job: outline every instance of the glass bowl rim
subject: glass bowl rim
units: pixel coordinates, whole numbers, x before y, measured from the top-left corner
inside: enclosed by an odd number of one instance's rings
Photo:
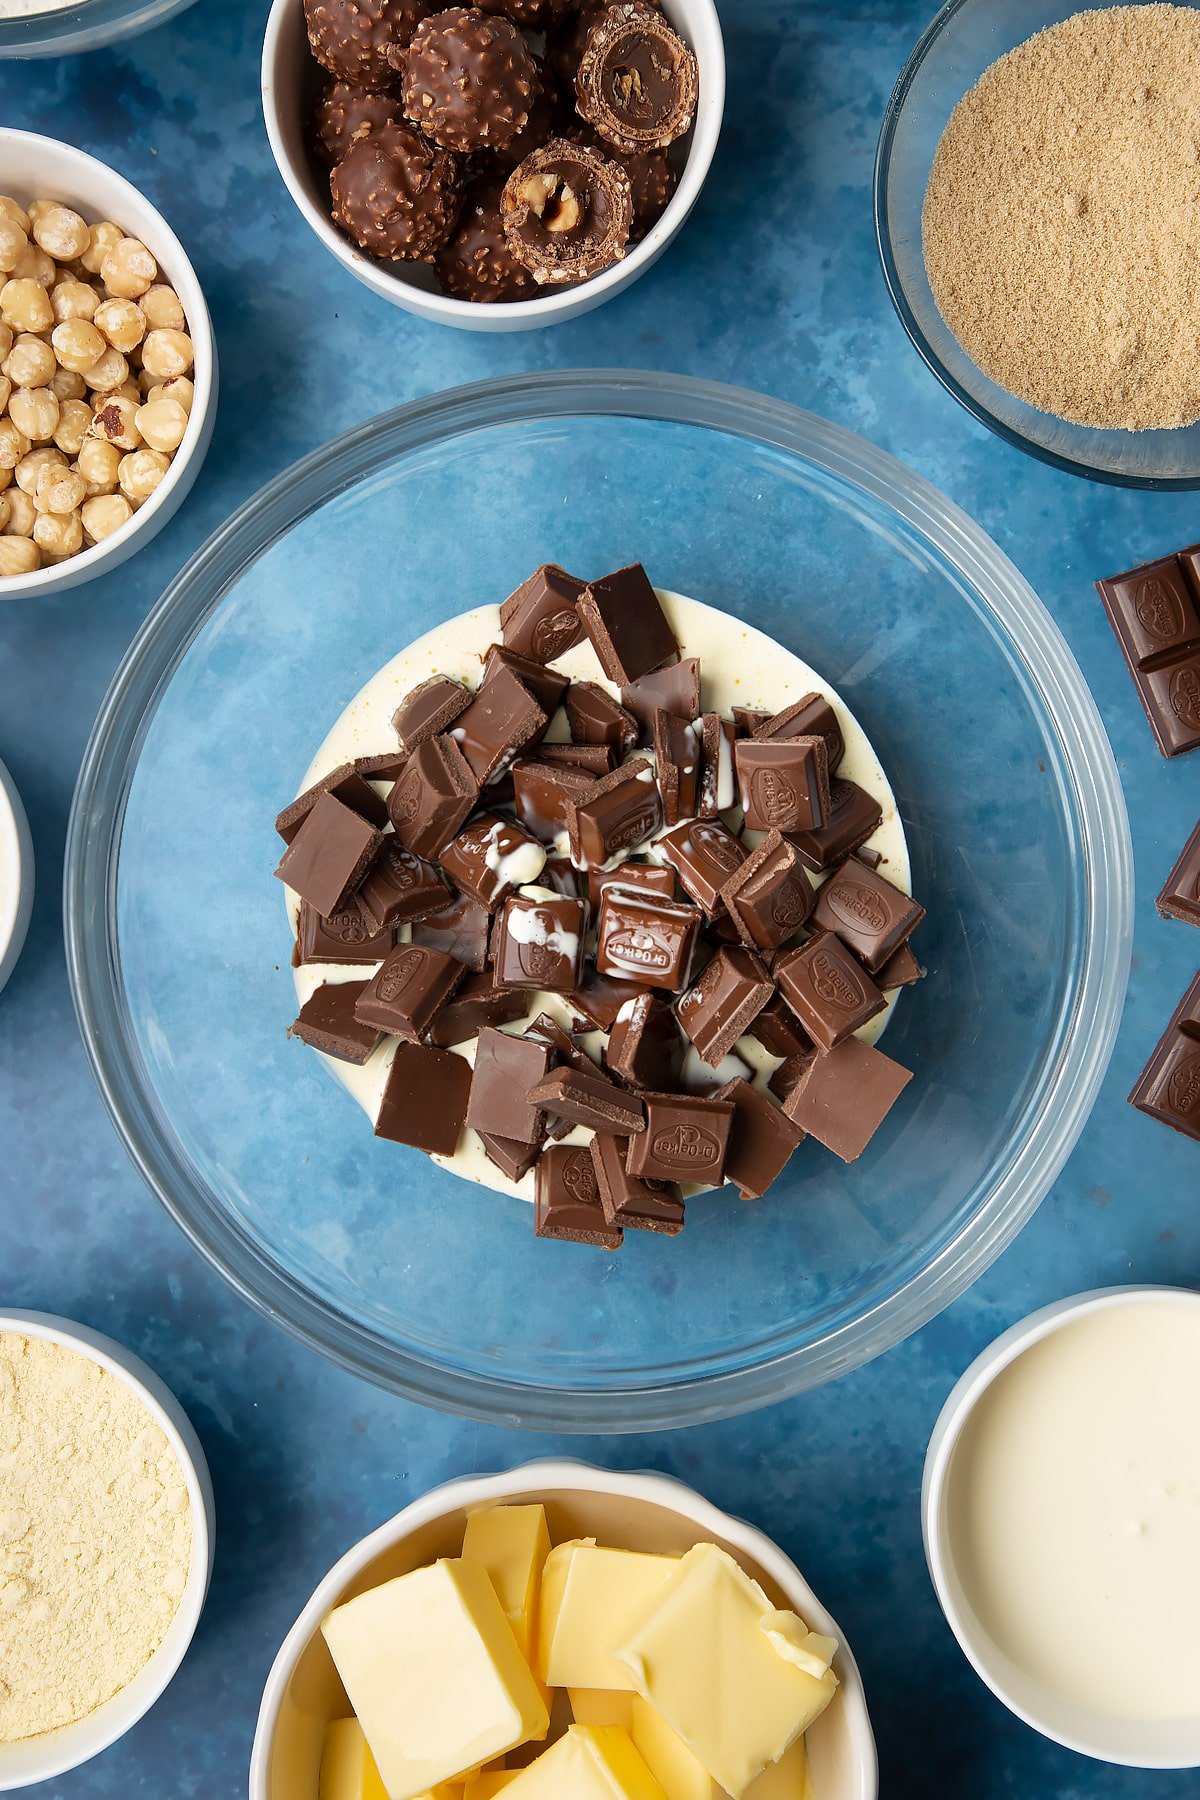
[[[982,0],[946,0],[919,37],[903,66],[885,108],[874,162],[873,199],[876,244],[888,293],[903,328],[926,366],[950,395],[980,423],[1010,445],[1060,471],[1113,486],[1152,491],[1193,491],[1200,487],[1200,469],[1191,476],[1151,476],[1106,469],[1050,449],[1007,424],[959,382],[934,349],[911,307],[893,250],[892,228],[888,191],[896,134],[921,67],[953,19],[968,7],[980,4]]]
[[[59,11],[36,14],[0,21],[0,59],[17,59],[87,52],[141,33],[166,22],[194,4],[194,0],[77,0]]]
[[[844,427],[767,396],[682,375],[600,369],[505,376],[414,400],[355,427],[284,470],[219,528],[175,577],[136,633],[101,706],[82,763],[68,826],[63,880],[67,972],[87,1057],[116,1130],[143,1178],[196,1248],[251,1305],[338,1364],[391,1390],[448,1412],[531,1428],[578,1432],[655,1430],[749,1411],[829,1380],[894,1346],[964,1291],[1009,1243],[1044,1198],[1087,1120],[1115,1040],[1131,953],[1133,880],[1129,829],[1116,764],[1093,698],[1059,628],[1016,568],[974,522],[922,477]],[[143,1087],[121,979],[115,920],[121,833],[134,767],[159,700],[193,641],[244,570],[304,517],[399,456],[480,428],[572,416],[621,418],[686,425],[766,444],[807,460],[893,510],[943,555],[983,600],[1016,652],[1053,729],[1072,790],[1074,828],[1089,877],[1081,969],[1066,1030],[1033,1129],[1011,1154],[986,1200],[924,1267],[877,1304],[811,1343],[770,1354],[748,1366],[594,1391],[541,1385],[444,1367],[396,1345],[305,1287],[225,1211],[211,1209]]]

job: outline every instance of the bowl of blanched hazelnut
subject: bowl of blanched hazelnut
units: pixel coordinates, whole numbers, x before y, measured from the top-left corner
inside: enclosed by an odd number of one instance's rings
[[[166,524],[191,487],[211,439],[218,390],[212,327],[197,276],[166,221],[135,188],[103,164],[69,145],[29,133],[0,128],[0,600],[74,587],[122,562]]]

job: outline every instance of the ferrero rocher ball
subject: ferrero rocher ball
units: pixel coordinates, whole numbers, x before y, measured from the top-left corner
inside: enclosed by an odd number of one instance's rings
[[[407,45],[419,21],[431,10],[428,0],[303,0],[309,42],[315,58],[336,78],[361,88],[385,88],[396,80],[387,53],[393,47]]]
[[[540,89],[536,60],[523,34],[509,19],[488,14],[475,7],[456,6],[427,18],[418,28],[403,59],[402,90],[407,118],[435,143],[463,154],[503,147],[524,128]]]
[[[386,124],[352,146],[330,176],[334,220],[361,248],[378,257],[397,260],[429,260],[447,242],[456,224],[462,197],[462,178],[459,160],[406,124]]]

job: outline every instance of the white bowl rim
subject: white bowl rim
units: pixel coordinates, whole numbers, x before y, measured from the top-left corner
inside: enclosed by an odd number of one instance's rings
[[[110,537],[79,552],[64,563],[46,565],[26,575],[0,578],[0,600],[31,598],[59,587],[78,586],[102,573],[109,560],[123,561],[139,537],[145,540],[159,528],[154,523],[175,493],[187,472],[193,480],[208,449],[214,421],[218,379],[216,339],[202,287],[192,263],[174,230],[145,194],[111,166],[63,139],[0,125],[0,156],[8,148],[24,149],[33,160],[47,146],[86,169],[99,171],[136,213],[140,209],[152,222],[156,242],[149,247],[181,299],[194,349],[193,379],[195,395],[187,430],[163,480],[128,523]],[[76,204],[87,209],[92,204],[81,195]]]
[[[35,869],[32,839],[26,813],[14,780],[4,763],[0,760],[0,844],[4,846],[5,859],[11,864],[16,876],[9,898],[0,887],[0,990],[4,987],[20,956],[26,937],[32,909],[35,879]]]
[[[144,1702],[132,1717],[122,1717],[118,1704],[128,1689],[120,1690],[87,1717],[45,1735],[45,1764],[13,1781],[3,1774],[4,1747],[0,1747],[0,1793],[55,1778],[83,1764],[120,1739],[147,1714],[173,1680],[191,1644],[207,1597],[215,1550],[215,1506],[210,1471],[198,1437],[178,1399],[152,1369],[117,1340],[66,1317],[35,1310],[9,1309],[0,1312],[0,1334],[13,1333],[54,1342],[103,1366],[135,1395],[161,1428],[178,1457],[187,1484],[193,1532],[191,1565],[186,1587],[171,1624],[181,1623],[169,1653],[165,1640],[135,1679],[154,1669]],[[8,1748],[21,1749],[39,1743],[34,1739]]]
[[[302,0],[272,0],[264,35],[260,85],[263,116],[274,161],[296,207],[325,248],[356,278],[373,277],[366,284],[396,305],[448,324],[479,328],[481,312],[505,327],[548,325],[593,307],[628,285],[655,261],[687,220],[707,179],[723,124],[726,87],[726,64],[722,29],[714,0],[681,0],[705,20],[704,78],[712,103],[697,109],[692,142],[674,194],[660,219],[623,259],[580,285],[526,300],[483,305],[432,291],[414,289],[387,264],[368,256],[337,231],[330,218],[313,204],[283,142],[274,77],[280,42]]]
[[[961,1649],[980,1678],[1002,1704],[1031,1729],[1070,1750],[1104,1762],[1136,1768],[1182,1768],[1200,1766],[1200,1713],[1198,1718],[1196,1755],[1182,1762],[1177,1754],[1166,1754],[1159,1760],[1147,1760],[1144,1754],[1120,1755],[1089,1740],[1081,1733],[1063,1729],[1015,1696],[988,1650],[986,1637],[966,1618],[957,1601],[951,1577],[954,1566],[947,1532],[943,1531],[949,1471],[955,1448],[981,1397],[1001,1373],[1027,1351],[1062,1328],[1101,1311],[1154,1298],[1191,1307],[1200,1307],[1200,1291],[1164,1284],[1121,1284],[1085,1291],[1039,1308],[1001,1333],[969,1365],[946,1398],[931,1435],[924,1464],[921,1495],[922,1536],[927,1564],[941,1609]],[[1137,1723],[1142,1731],[1152,1732],[1154,1721]]]
[[[643,1501],[677,1512],[700,1529],[730,1542],[760,1566],[803,1612],[808,1625],[839,1641],[835,1665],[840,1681],[838,1703],[847,1709],[847,1733],[853,1744],[859,1777],[857,1791],[842,1800],[878,1800],[878,1759],[860,1671],[844,1635],[794,1563],[764,1532],[715,1506],[677,1477],[650,1471],[611,1471],[575,1459],[552,1457],[533,1460],[496,1474],[459,1477],[432,1488],[349,1549],[322,1579],[285,1638],[268,1674],[257,1720],[249,1773],[249,1800],[267,1800],[270,1754],[281,1704],[298,1657],[339,1595],[372,1561],[419,1528],[448,1513],[501,1502],[515,1494],[543,1488],[548,1492],[577,1491]]]

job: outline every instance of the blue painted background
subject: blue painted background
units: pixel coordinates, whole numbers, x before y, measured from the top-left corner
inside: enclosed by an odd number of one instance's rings
[[[1200,1150],[1126,1108],[1123,1098],[1200,957],[1200,933],[1156,919],[1152,898],[1200,808],[1200,757],[1160,762],[1090,585],[1092,578],[1200,536],[1200,500],[1106,490],[1056,474],[998,443],[957,409],[919,364],[891,311],[876,263],[868,189],[884,100],[926,17],[923,0],[725,0],[731,87],[725,132],[705,195],[683,237],[648,277],[597,314],[542,334],[490,339],[426,326],[367,294],[315,248],[275,175],[258,108],[258,53],[267,0],[201,0],[187,15],[119,52],[0,69],[0,121],[66,137],[110,162],[150,194],[179,231],[206,287],[221,345],[223,400],[212,451],[189,504],[134,564],[72,596],[0,606],[0,750],[26,800],[36,842],[40,883],[30,943],[0,1006],[0,1301],[75,1315],[125,1341],[152,1362],[189,1407],[212,1462],[221,1519],[213,1593],[191,1656],[154,1714],[103,1758],[38,1794],[226,1800],[242,1794],[260,1686],[281,1636],[322,1572],[355,1538],[437,1480],[546,1453],[555,1440],[454,1422],[384,1396],[331,1368],[252,1315],[192,1253],[132,1172],[101,1110],[78,1043],[61,953],[61,848],[76,769],[96,706],[137,623],[190,552],[270,475],[335,433],[394,402],[499,371],[594,364],[666,367],[766,389],[860,430],[932,478],[994,534],[1059,619],[1099,700],[1126,783],[1141,894],[1130,1001],[1105,1091],[1070,1165],[1035,1221],[975,1289],[909,1343],[831,1388],[745,1420],[648,1439],[569,1442],[566,1448],[614,1465],[663,1467],[766,1528],[798,1559],[845,1628],[864,1668],[889,1800],[1072,1800],[1195,1795],[1196,1777],[1109,1770],[1048,1746],[1009,1716],[972,1675],[936,1609],[919,1545],[918,1494],[923,1446],[946,1391],[976,1350],[1025,1311],[1067,1292],[1124,1279],[1194,1282],[1200,1273]]]

